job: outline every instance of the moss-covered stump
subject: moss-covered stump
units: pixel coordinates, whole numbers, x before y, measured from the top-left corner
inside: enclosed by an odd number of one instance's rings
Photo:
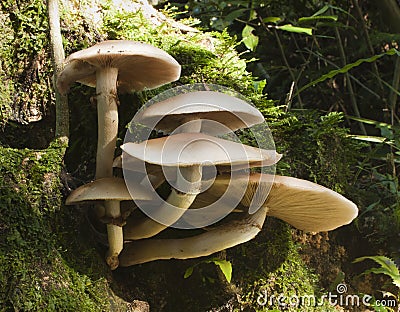
[[[50,86],[51,70],[47,56],[48,43],[43,31],[47,22],[44,15],[36,16],[44,7],[41,1],[21,1],[20,9],[12,16],[9,1],[2,4],[0,17],[3,33],[9,33],[35,11],[38,30],[23,23],[23,37],[32,40],[21,45],[10,37],[0,38],[1,56],[12,58],[1,64],[0,76],[5,83],[0,88],[2,117],[0,124],[6,128],[0,139],[0,260],[0,311],[143,311],[147,309],[145,301],[149,303],[151,311],[265,311],[269,309],[300,311],[328,311],[334,309],[325,303],[320,307],[279,306],[275,303],[263,305],[265,296],[319,295],[327,292],[343,271],[350,270],[342,266],[346,258],[346,245],[340,246],[337,242],[348,233],[348,229],[336,231],[332,234],[306,235],[299,233],[280,221],[268,218],[260,235],[255,240],[214,256],[224,257],[233,264],[233,280],[229,285],[218,268],[204,259],[160,261],[110,271],[104,261],[105,246],[98,244],[90,230],[83,208],[62,206],[67,192],[93,179],[97,129],[97,116],[94,89],[75,84],[69,96],[71,119],[70,143],[64,158],[65,147],[53,142],[46,148],[54,133],[53,98]],[[145,1],[131,1],[121,10],[122,1],[82,1],[77,9],[72,1],[64,1],[62,24],[66,55],[105,39],[123,39],[143,41],[165,50],[182,64],[182,78],[177,82],[155,90],[120,96],[120,115],[119,144],[123,141],[127,124],[140,106],[152,97],[173,86],[191,83],[213,83],[232,88],[250,99],[265,116],[274,135],[278,151],[284,155],[277,172],[316,182],[348,195],[348,184],[357,148],[346,136],[347,132],[340,127],[341,116],[337,114],[293,113],[276,106],[263,92],[265,84],[246,71],[246,62],[236,52],[237,41],[226,33],[204,33],[174,22],[171,18],[160,15],[147,5],[143,11],[137,11],[137,7],[145,6]],[[43,121],[26,125],[9,122],[20,118],[29,123],[29,112],[24,113],[23,102],[26,107],[38,108]],[[13,119],[12,98],[17,98],[15,111],[22,111],[18,118]],[[185,271],[194,266],[192,275],[184,279]],[[27,65],[12,60],[20,57],[26,59]],[[21,87],[27,76],[34,82]],[[243,139],[248,140],[245,133],[237,132]],[[33,51],[23,47],[35,44]],[[12,75],[5,76],[6,65],[9,71]],[[30,71],[35,64],[39,66],[36,71]],[[45,149],[34,150],[25,147]]]

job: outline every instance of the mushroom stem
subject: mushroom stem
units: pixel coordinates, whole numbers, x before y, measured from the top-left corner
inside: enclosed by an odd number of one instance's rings
[[[124,237],[128,240],[136,240],[151,237],[159,233],[177,221],[191,205],[200,191],[201,185],[202,170],[201,166],[193,166],[189,167],[183,167],[178,169],[176,189],[172,189],[170,194],[167,199],[158,210],[158,213],[164,221],[163,224],[153,220],[159,219],[156,215],[152,215],[153,219],[148,218],[142,219],[138,222],[132,221],[124,227]],[[175,209],[171,211],[170,205],[180,208],[181,209]],[[167,214],[169,220],[165,220]]]
[[[98,120],[98,142],[96,160],[96,179],[111,177],[113,176],[113,166],[114,154],[118,130],[117,86],[118,68],[106,67],[104,68],[99,68],[96,73],[96,88],[97,98]],[[106,261],[113,270],[118,267],[118,255],[123,247],[123,234],[122,227],[112,224],[108,224],[107,229],[109,245],[109,249],[106,256]],[[99,217],[105,216],[115,218],[120,217],[120,201],[104,201],[105,212],[100,205],[95,205],[96,213]]]
[[[113,165],[114,153],[118,129],[117,91],[117,83],[118,69],[107,67],[98,69],[96,73],[96,88],[97,98],[98,120],[98,141],[96,161],[96,179],[108,177],[112,177],[113,173]]]
[[[118,256],[123,248],[123,232],[122,227],[112,224],[107,224],[107,233],[108,237],[109,249],[106,255],[106,261],[109,266],[113,270],[117,268],[119,263]],[[120,208],[120,201],[111,200],[109,201],[105,201],[106,216],[115,219],[121,217]]]
[[[199,235],[181,239],[151,239],[133,242],[126,244],[124,249],[120,255],[120,266],[123,267],[152,261],[162,259],[185,259],[206,256],[248,241],[254,238],[261,230],[265,220],[268,208],[264,206],[255,213],[240,220],[235,220],[213,228]]]
[[[184,120],[181,126],[179,126],[178,131],[175,132],[177,133],[200,133],[202,124],[202,120],[200,119],[186,119],[188,120]]]

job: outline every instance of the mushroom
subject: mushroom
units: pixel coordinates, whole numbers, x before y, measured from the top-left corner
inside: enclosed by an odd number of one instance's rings
[[[211,134],[222,134],[242,128],[247,128],[260,123],[264,122],[264,117],[256,108],[245,101],[236,97],[221,92],[211,91],[195,91],[178,95],[156,103],[139,111],[136,115],[134,120],[149,127],[171,132],[179,127],[179,132],[199,132]]]
[[[283,176],[275,176],[259,173],[253,173],[249,176],[245,175],[236,177],[233,181],[229,175],[222,175],[217,177],[212,187],[198,196],[197,200],[203,204],[210,204],[210,199],[221,197],[231,183],[235,189],[247,188],[241,202],[244,206],[248,206],[254,195],[257,188],[263,188],[263,184],[269,184],[273,181],[272,187],[267,198],[261,207],[268,207],[267,215],[281,219],[295,227],[301,230],[312,232],[329,231],[350,223],[358,214],[357,206],[352,202],[336,192],[320,185],[306,180]]]
[[[99,179],[87,184],[83,185],[72,191],[66,200],[66,205],[73,205],[101,200],[111,202],[109,214],[112,218],[120,218],[120,201],[132,200],[132,197],[127,188],[124,179],[120,178],[112,177]],[[121,252],[123,244],[123,238],[117,230],[122,227],[116,227],[111,224],[107,224],[107,228],[109,248],[106,258],[108,265],[114,270],[118,265],[118,254]],[[135,200],[150,200],[153,198],[153,194],[145,187],[138,185],[135,192]]]
[[[117,87],[120,92],[137,91],[154,88],[178,79],[180,75],[180,65],[168,54],[164,51],[145,43],[122,40],[111,40],[99,43],[89,48],[71,54],[65,61],[66,65],[57,80],[57,86],[61,94],[67,93],[73,82],[78,81],[89,86],[96,87],[98,114],[98,146],[96,162],[96,178],[108,177],[112,176],[112,165],[118,126],[117,99]]]
[[[308,181],[290,177],[278,176],[257,173],[253,173],[249,176],[245,175],[232,180],[230,175],[220,175],[214,182],[213,186],[198,196],[193,206],[198,207],[212,203],[212,198],[220,198],[231,183],[238,190],[245,188],[245,194],[242,198],[241,204],[248,207],[257,188],[273,181],[272,188],[267,199],[260,208],[253,214],[246,214],[244,218],[227,222],[217,226],[206,232],[195,236],[177,239],[146,239],[127,243],[120,257],[120,266],[128,266],[161,259],[183,259],[206,256],[224,249],[229,248],[248,241],[255,237],[262,228],[266,215],[279,218],[299,229],[312,232],[328,231],[349,223],[357,216],[358,210],[355,204],[341,195],[327,188]]]
[[[253,239],[261,230],[266,216],[267,208],[263,207],[255,213],[240,220],[234,220],[215,227],[206,232],[192,237],[176,239],[146,239],[127,243],[120,255],[120,266],[124,267],[162,259],[185,259],[206,256],[225,249],[230,248]]]
[[[190,206],[196,197],[201,191],[201,180],[203,167],[216,166],[229,167],[255,163],[260,166],[274,165],[281,157],[273,150],[264,150],[200,133],[180,133],[165,137],[149,140],[139,143],[125,143],[121,147],[125,153],[144,162],[161,166],[167,169],[172,168],[176,169],[176,183],[173,187],[167,201],[151,213],[152,218],[138,223],[128,224],[124,229],[124,234],[127,239],[135,240],[154,236],[178,220]]]
[[[178,79],[180,75],[180,65],[168,53],[145,43],[122,40],[112,40],[99,43],[89,48],[71,54],[65,61],[65,66],[57,80],[57,87],[62,95],[67,93],[72,83],[78,81],[86,85],[96,87],[98,116],[98,140],[96,160],[96,179],[113,177],[113,163],[118,127],[117,92],[117,88],[122,92],[142,90],[146,88],[154,88]],[[99,217],[105,216],[119,218],[120,214],[115,202],[105,201],[103,210],[97,206],[96,210]],[[108,230],[113,231],[114,235],[119,231],[120,240],[110,239],[110,250],[122,249],[122,245],[116,247],[112,246],[113,242],[122,242],[122,228],[117,225],[109,225]]]

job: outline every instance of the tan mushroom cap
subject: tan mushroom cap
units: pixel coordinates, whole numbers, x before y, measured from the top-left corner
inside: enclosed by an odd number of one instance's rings
[[[155,103],[138,112],[134,120],[149,127],[171,132],[179,126],[189,121],[199,119],[214,121],[221,124],[233,131],[242,128],[247,128],[260,123],[264,122],[264,117],[255,107],[243,100],[221,92],[211,91],[195,91],[175,96],[163,101]],[[211,133],[215,132],[215,123],[206,122],[202,124],[201,132],[206,133]],[[219,131],[228,132],[220,127]]]
[[[198,165],[202,166],[217,165],[225,166],[230,165],[241,165],[254,162],[262,166],[267,166],[275,164],[280,158],[281,154],[277,154],[275,150],[265,150],[222,139],[200,133],[181,133],[165,137],[149,140],[139,143],[125,143],[120,147],[129,155],[152,164],[163,166],[194,166]]]
[[[174,58],[164,51],[151,45],[144,43],[125,40],[111,40],[101,42],[89,48],[71,54],[65,61],[65,67],[57,79],[57,87],[61,94],[67,93],[72,83],[76,81],[89,86],[96,87],[96,68],[109,67],[118,68],[118,80],[117,85],[120,92],[138,91],[148,88],[155,88],[162,85],[179,79],[181,68],[179,64]]]
[[[72,205],[84,202],[98,200],[115,200],[117,201],[132,200],[132,196],[130,194],[125,184],[124,179],[120,178],[112,177],[110,178],[104,178],[96,180],[87,184],[83,185],[72,191],[66,200],[66,205]],[[136,200],[149,200],[153,199],[151,191],[140,185],[135,186],[135,192]]]
[[[223,195],[229,183],[233,183],[237,187],[246,187],[246,193],[242,201],[242,205],[249,201],[245,198],[250,198],[258,186],[263,183],[268,184],[273,181],[272,187],[266,200],[262,206],[268,208],[268,215],[278,218],[301,230],[312,232],[329,231],[350,223],[353,219],[357,217],[358,209],[355,204],[338,193],[320,185],[304,180],[290,177],[280,176],[275,176],[257,173],[251,173],[250,176],[235,177],[235,180],[231,180],[229,175],[224,175],[218,176],[212,187],[202,194],[199,194],[193,206],[203,206]]]

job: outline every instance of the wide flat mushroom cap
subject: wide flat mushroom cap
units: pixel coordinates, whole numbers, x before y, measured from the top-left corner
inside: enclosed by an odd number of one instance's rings
[[[112,67],[118,69],[118,80],[117,85],[120,92],[140,91],[146,88],[155,88],[162,85],[179,79],[181,68],[179,64],[174,58],[164,51],[151,45],[144,43],[125,40],[111,40],[101,42],[89,48],[71,54],[65,61],[66,65],[57,80],[57,86],[61,94],[66,93],[73,82],[77,81],[89,86],[96,87],[96,69],[103,67]]]
[[[73,205],[78,203],[96,200],[115,200],[120,201],[133,199],[126,186],[124,179],[113,177],[108,178],[104,178],[96,180],[87,184],[83,185],[72,191],[66,200],[66,205]],[[138,184],[135,188],[135,200],[149,200],[153,199],[151,191]]]
[[[175,96],[163,101],[155,103],[139,111],[135,117],[135,121],[144,125],[166,131],[172,131],[186,122],[195,119],[201,119],[214,121],[221,124],[234,131],[241,128],[247,128],[260,123],[264,122],[264,117],[256,108],[245,101],[221,92],[211,91],[195,91]],[[214,129],[213,123],[203,123],[201,132],[208,133],[212,133]]]
[[[200,133],[181,133],[170,136],[149,140],[139,143],[125,143],[120,147],[129,155],[152,164],[163,166],[180,166],[184,167],[198,165],[204,166],[219,165],[239,165],[256,162],[263,166],[273,165],[280,159],[280,155],[273,150],[265,150],[222,139]]]

